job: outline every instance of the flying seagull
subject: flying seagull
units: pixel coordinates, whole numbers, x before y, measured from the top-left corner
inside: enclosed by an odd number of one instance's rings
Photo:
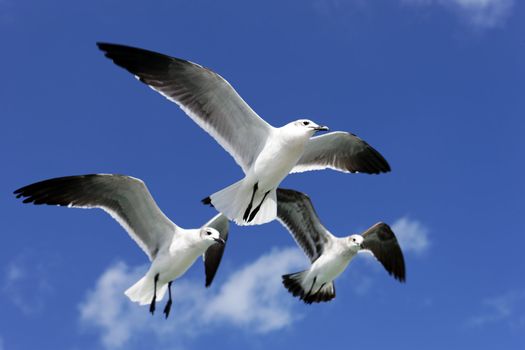
[[[17,198],[24,197],[23,203],[43,204],[65,206],[79,208],[101,208],[117,220],[150,259],[151,266],[145,276],[124,292],[133,301],[143,305],[150,304],[150,312],[154,314],[156,301],[161,300],[168,289],[169,299],[164,309],[165,317],[169,316],[172,303],[171,287],[172,281],[182,276],[201,254],[204,258],[206,279],[205,286],[210,286],[217,270],[224,251],[229,227],[227,218],[220,214],[216,216],[199,229],[183,229],[168,219],[158,207],[143,181],[129,176],[105,174],[91,174],[85,175],[54,178],[31,184],[14,191]]]
[[[329,301],[335,297],[335,289],[333,280],[341,274],[358,252],[369,251],[381,263],[388,273],[401,282],[405,282],[405,264],[401,249],[394,234],[388,225],[381,222],[374,225],[361,234],[355,234],[345,237],[337,237],[331,234],[321,223],[308,196],[303,193],[292,190],[279,188],[277,192],[278,208],[278,219],[290,232],[296,242],[300,246],[311,261],[311,266],[307,270],[282,276],[284,285],[288,291],[308,304],[318,302]]]
[[[377,174],[390,171],[390,166],[380,153],[356,136],[346,132],[333,132],[316,137],[312,137],[317,131],[328,130],[326,126],[321,126],[308,119],[297,120],[278,128],[272,126],[258,116],[225,79],[207,68],[185,60],[138,48],[106,43],[96,43],[101,51],[117,65],[135,75],[138,79],[176,104],[195,122],[215,139],[235,160],[244,172],[245,178],[204,199],[203,203],[211,205],[239,225],[251,225],[267,223],[277,217],[276,190],[280,183],[289,173],[330,168],[344,172]]]

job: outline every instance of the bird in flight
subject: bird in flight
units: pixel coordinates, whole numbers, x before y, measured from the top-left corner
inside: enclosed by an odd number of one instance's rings
[[[78,208],[101,208],[117,220],[150,259],[151,265],[145,276],[127,290],[125,294],[133,301],[143,305],[150,304],[150,313],[154,313],[157,300],[161,300],[168,289],[169,299],[164,309],[165,318],[169,316],[172,303],[171,287],[172,281],[182,276],[198,257],[204,254],[206,281],[206,287],[210,286],[220,263],[224,250],[229,228],[228,219],[221,214],[217,215],[199,229],[183,229],[167,218],[157,205],[143,181],[129,176],[105,174],[88,174],[90,175],[70,176],[50,179],[28,185],[14,191],[17,198],[24,198],[23,203],[57,205]]]
[[[278,208],[278,219],[289,231],[295,240],[311,261],[311,265],[307,270],[282,276],[283,283],[290,293],[309,304],[316,302],[325,302],[335,298],[334,280],[346,269],[350,262],[359,252],[368,251],[381,263],[388,273],[401,282],[405,282],[405,265],[403,255],[395,235],[387,224],[381,222],[374,225],[361,234],[355,234],[345,237],[337,237],[331,234],[321,223],[308,196],[303,193],[292,190],[279,188],[277,192]]]
[[[235,160],[242,169],[245,175],[243,179],[203,199],[203,203],[211,205],[239,225],[251,225],[267,223],[277,217],[276,190],[281,181],[290,173],[329,168],[345,172],[377,174],[390,171],[390,166],[382,155],[360,138],[350,133],[339,131],[313,137],[316,132],[329,129],[307,119],[300,119],[289,123],[281,127],[274,127],[258,116],[225,79],[205,67],[185,60],[138,48],[108,43],[96,43],[101,51],[117,65],[135,75],[138,79],[176,104],[195,122],[215,139]]]

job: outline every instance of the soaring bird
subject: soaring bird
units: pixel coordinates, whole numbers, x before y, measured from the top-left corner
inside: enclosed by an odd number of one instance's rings
[[[267,223],[277,217],[276,190],[281,181],[290,173],[329,168],[345,172],[358,172],[374,174],[390,171],[390,166],[380,153],[356,136],[346,132],[333,132],[316,137],[312,137],[317,131],[328,130],[326,126],[321,126],[308,119],[300,119],[289,123],[281,127],[274,127],[258,116],[225,79],[203,66],[181,59],[138,48],[108,43],[97,43],[99,49],[117,65],[135,75],[138,79],[176,104],[195,122],[215,139],[235,160],[242,169],[245,175],[243,179],[205,198],[203,202],[211,205],[239,225],[251,225]]]
[[[401,282],[405,282],[405,265],[403,255],[395,235],[387,224],[381,222],[374,225],[361,234],[355,234],[345,237],[337,237],[331,234],[321,223],[308,196],[303,193],[292,190],[279,188],[277,192],[278,208],[278,219],[289,231],[295,240],[311,261],[311,265],[307,270],[282,276],[283,282],[288,291],[308,304],[316,302],[325,302],[335,298],[334,280],[346,269],[350,262],[359,252],[368,251],[381,263],[388,273]]]
[[[150,304],[150,313],[154,313],[157,300],[161,300],[168,289],[169,299],[164,309],[165,317],[169,316],[172,303],[171,287],[172,281],[182,276],[198,257],[204,254],[206,281],[206,287],[210,286],[220,263],[228,235],[229,226],[227,218],[219,214],[198,229],[183,229],[167,218],[157,205],[143,181],[129,176],[105,174],[90,174],[85,175],[54,178],[31,184],[14,191],[17,198],[24,197],[23,203],[43,204],[65,206],[79,208],[101,208],[117,220],[150,259],[151,265],[145,276],[124,292],[130,299],[142,305]]]

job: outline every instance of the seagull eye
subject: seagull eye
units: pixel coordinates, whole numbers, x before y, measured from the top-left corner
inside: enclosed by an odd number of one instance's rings
[[[307,125],[311,124],[307,121],[303,121],[303,125],[307,126]]]
[[[211,235],[211,232],[209,231],[207,231],[207,235]]]
[[[352,238],[352,241],[355,242],[357,240],[354,238]]]

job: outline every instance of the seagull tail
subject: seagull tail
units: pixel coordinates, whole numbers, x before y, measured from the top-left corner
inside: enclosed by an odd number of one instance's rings
[[[137,282],[132,286],[125,291],[125,295],[132,301],[140,304],[141,305],[146,305],[150,304],[153,298],[154,288],[154,279],[147,275],[146,275]],[[167,290],[167,284],[161,285],[158,281],[157,286],[156,301],[160,301],[164,296]]]
[[[277,214],[277,209],[276,190],[271,190],[266,194],[259,192],[254,196],[252,206],[250,206],[251,210],[247,210],[251,201],[253,192],[254,185],[246,183],[245,178],[211,195],[207,201],[220,212],[240,226],[251,225],[260,225],[271,221],[275,219]]]
[[[323,284],[319,287],[314,289],[315,280],[307,291],[303,286],[308,270],[305,270],[300,272],[284,275],[282,277],[283,286],[294,296],[302,300],[307,304],[331,301],[335,296],[335,287],[333,281]]]

